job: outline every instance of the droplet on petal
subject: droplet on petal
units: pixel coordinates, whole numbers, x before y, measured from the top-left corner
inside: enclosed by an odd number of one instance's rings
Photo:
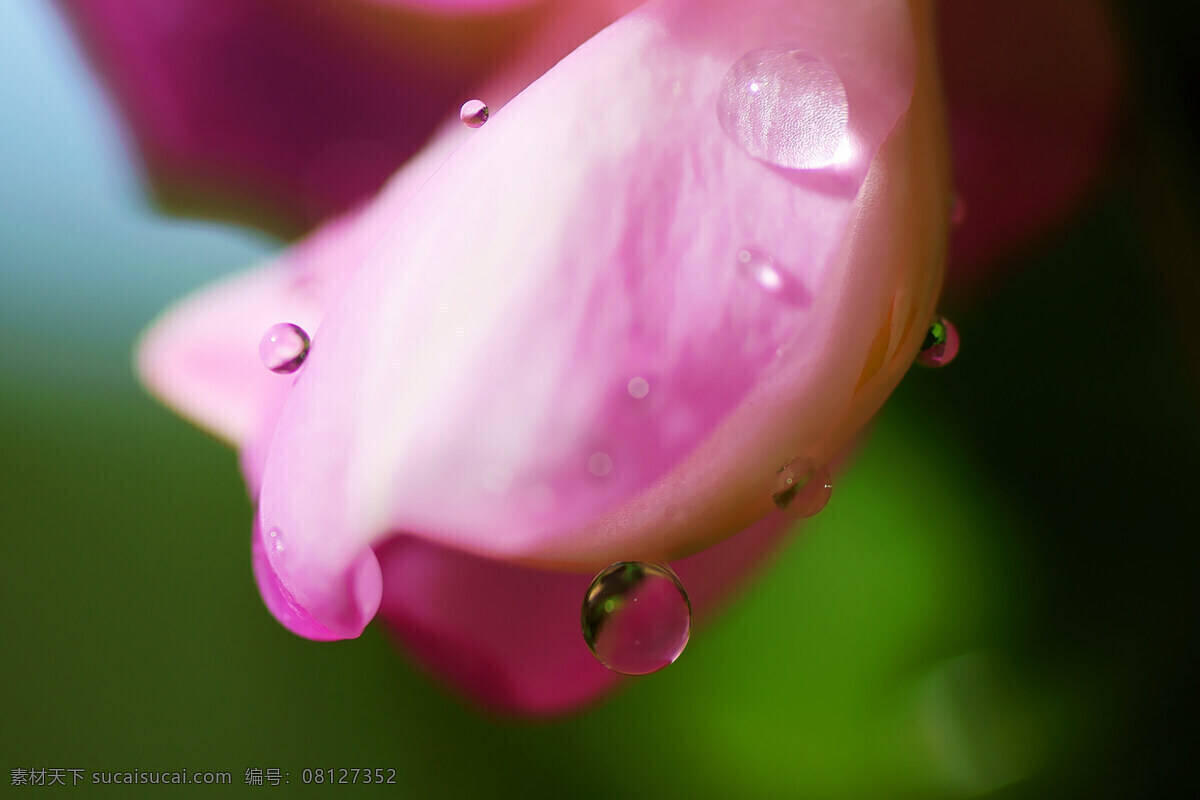
[[[778,508],[794,519],[801,519],[814,516],[824,509],[830,498],[832,490],[831,476],[825,468],[814,468],[807,464],[798,464],[792,462],[779,471],[775,491],[772,498]]]
[[[460,110],[460,119],[465,126],[475,129],[482,127],[488,120],[490,116],[490,110],[486,104],[477,99],[472,99],[463,104]]]
[[[959,350],[960,342],[958,333],[954,325],[944,318],[939,316],[934,319],[930,326],[917,359],[917,363],[927,367],[943,367],[953,361]]]
[[[644,378],[639,376],[630,379],[627,385],[627,390],[630,396],[636,399],[641,399],[647,396],[649,392],[649,382]]]
[[[598,477],[605,477],[611,472],[613,466],[611,457],[607,453],[601,452],[596,452],[589,457],[588,464],[589,471],[594,475]]]
[[[791,169],[817,169],[827,167],[838,161],[847,142],[848,122],[848,105],[845,87],[838,73],[825,60],[805,50],[778,47],[752,50],[737,61],[726,74],[718,101],[717,112],[719,121],[726,134],[752,157],[770,164]]]
[[[690,635],[691,609],[689,598],[674,571],[666,565],[627,561],[611,565],[596,575],[585,595],[581,615],[583,633],[586,643],[598,660],[609,669],[627,675],[642,675],[657,671],[674,662],[686,647]]]
[[[753,282],[762,290],[784,302],[793,305],[807,305],[810,299],[809,295],[796,279],[778,267],[771,256],[755,248],[745,248],[738,251],[736,265],[742,275]]]
[[[289,323],[280,323],[270,327],[264,334],[260,342],[259,351],[263,363],[272,371],[281,374],[290,374],[298,370],[307,357],[310,349],[310,339],[307,333],[297,325]]]

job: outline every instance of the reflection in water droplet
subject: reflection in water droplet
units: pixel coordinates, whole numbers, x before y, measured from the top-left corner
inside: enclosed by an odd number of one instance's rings
[[[472,99],[463,104],[460,110],[460,119],[465,126],[475,129],[482,127],[488,120],[490,116],[490,110],[486,104],[477,99]]]
[[[807,462],[797,464],[794,460],[779,471],[775,491],[772,496],[775,505],[793,519],[801,519],[814,516],[824,509],[829,501],[832,490],[832,482],[828,471],[823,468],[814,468]]]
[[[594,475],[600,477],[607,476],[611,471],[613,466],[611,458],[607,453],[601,452],[596,452],[591,455],[588,460],[588,467],[590,472]]]
[[[649,674],[673,663],[686,647],[690,635],[691,607],[686,592],[672,569],[668,565],[639,562],[619,562],[603,570],[594,578],[585,595],[581,615],[583,634],[588,646],[599,661],[613,671],[629,675]]]
[[[960,342],[958,333],[954,325],[944,318],[939,316],[934,319],[929,328],[917,358],[917,363],[927,367],[943,367],[950,363],[958,354]]]
[[[845,154],[848,125],[848,105],[845,88],[837,72],[821,58],[804,50],[779,47],[752,50],[737,61],[726,74],[718,101],[717,112],[719,121],[726,134],[752,157],[773,165],[794,169],[816,169],[830,166]]]
[[[270,327],[264,334],[259,344],[259,353],[263,364],[274,372],[281,374],[290,374],[298,370],[308,356],[310,345],[310,340],[306,332],[298,326],[290,323],[280,323]]]
[[[271,530],[269,534],[272,544],[273,549],[277,552],[283,552],[285,548],[282,538],[279,537],[279,532],[276,530]]]
[[[627,383],[627,390],[630,396],[636,399],[641,399],[647,396],[649,392],[649,383],[644,377],[634,377]]]
[[[779,268],[771,256],[753,247],[739,250],[736,259],[736,265],[740,273],[763,290],[782,301],[797,306],[808,305],[810,298],[803,286],[786,272]]]

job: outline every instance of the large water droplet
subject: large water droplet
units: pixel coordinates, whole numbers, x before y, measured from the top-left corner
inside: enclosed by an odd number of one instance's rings
[[[585,595],[581,615],[583,634],[588,646],[599,661],[611,670],[628,675],[649,674],[673,663],[686,647],[690,635],[691,607],[686,592],[672,569],[664,564],[637,562],[618,562],[601,571],[592,582]]]
[[[815,169],[827,167],[840,160],[847,142],[848,104],[844,84],[834,68],[821,58],[804,50],[778,47],[752,50],[737,61],[726,74],[718,100],[717,113],[720,124],[727,134],[752,157],[777,166],[795,169]]]
[[[290,374],[298,370],[308,356],[310,345],[310,339],[306,332],[298,326],[290,323],[280,323],[270,327],[264,334],[259,344],[259,354],[264,365],[274,372],[282,374]]]
[[[801,284],[785,271],[778,267],[771,256],[755,248],[749,247],[737,251],[736,266],[742,275],[756,284],[767,293],[789,304],[799,306],[808,304],[810,297]]]
[[[794,519],[800,519],[814,516],[824,509],[830,498],[832,490],[832,482],[829,472],[824,468],[814,468],[808,462],[800,463],[793,461],[779,471],[772,499],[778,508]]]
[[[934,319],[931,323],[917,358],[918,363],[927,367],[943,367],[952,362],[958,353],[960,344],[959,335],[954,325],[944,318],[939,316]]]
[[[490,116],[490,110],[486,104],[477,99],[472,99],[463,104],[460,110],[460,119],[465,126],[475,129],[482,127],[488,120]]]

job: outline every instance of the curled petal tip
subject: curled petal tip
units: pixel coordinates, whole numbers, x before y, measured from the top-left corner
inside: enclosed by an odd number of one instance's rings
[[[275,528],[264,529],[257,522],[252,544],[254,574],[263,598],[269,610],[283,626],[302,637],[323,641],[358,637],[378,611],[382,596],[383,585],[380,564],[374,552],[368,549],[353,560],[339,573],[335,570],[324,576],[323,580],[299,579],[288,570],[287,538]]]

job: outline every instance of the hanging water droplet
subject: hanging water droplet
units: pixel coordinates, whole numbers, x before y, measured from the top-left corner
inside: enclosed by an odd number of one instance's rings
[[[789,516],[798,520],[814,516],[824,509],[829,501],[832,490],[832,482],[828,471],[823,468],[814,468],[806,462],[799,465],[794,460],[779,471],[775,491],[772,496],[775,505]]]
[[[955,194],[952,201],[950,220],[953,227],[957,227],[962,225],[966,218],[967,210],[965,202],[960,195]]]
[[[810,299],[803,286],[786,272],[779,268],[771,256],[755,248],[749,247],[737,251],[736,266],[741,274],[769,294],[791,305],[807,305]]]
[[[627,390],[630,396],[636,399],[641,399],[646,397],[649,392],[649,382],[644,378],[639,376],[630,379],[627,385]]]
[[[917,357],[917,363],[927,367],[943,367],[952,362],[958,353],[960,342],[958,333],[954,325],[944,318],[939,316],[932,321]]]
[[[626,675],[640,675],[652,673],[674,662],[686,647],[690,635],[691,607],[687,594],[673,570],[668,565],[639,562],[619,562],[604,569],[594,578],[584,597],[581,619],[584,638],[595,657],[607,668]]]
[[[590,472],[597,477],[606,477],[612,470],[613,465],[611,457],[607,453],[601,452],[596,452],[591,455],[588,460],[588,467]]]
[[[482,127],[488,120],[490,116],[490,110],[486,104],[477,99],[472,99],[463,104],[460,110],[460,119],[465,126],[475,129]]]
[[[264,334],[259,344],[259,354],[264,365],[274,372],[281,374],[290,374],[298,370],[307,357],[310,349],[310,340],[308,334],[299,326],[289,323],[280,323],[270,327]]]
[[[779,47],[752,50],[737,61],[726,74],[718,100],[717,116],[724,131],[751,156],[767,163],[791,169],[815,169],[827,167],[844,157],[848,127],[848,105],[845,88],[839,75],[825,60],[804,50]]]

